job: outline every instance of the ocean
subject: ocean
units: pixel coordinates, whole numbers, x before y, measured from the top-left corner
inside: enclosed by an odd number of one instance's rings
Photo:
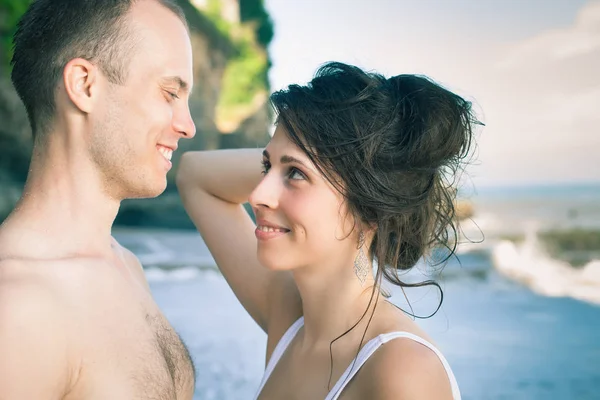
[[[456,257],[450,258],[437,278],[445,292],[443,306],[432,318],[416,320],[433,338],[448,359],[456,375],[464,399],[592,400],[600,397],[600,244],[600,185],[547,186],[480,189],[466,196],[474,208],[474,216],[464,224]],[[124,245],[137,254],[144,266],[155,299],[190,349],[198,374],[195,399],[252,399],[263,373],[266,336],[245,312],[214,265],[213,260],[199,235],[194,231],[146,230],[115,228],[114,235]],[[440,294],[431,287],[406,291],[415,315],[429,315],[437,304]],[[408,281],[431,277],[431,270],[425,261],[405,276]],[[401,292],[388,285],[392,293],[392,302],[407,310],[411,310]]]

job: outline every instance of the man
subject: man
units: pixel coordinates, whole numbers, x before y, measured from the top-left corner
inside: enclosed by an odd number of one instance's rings
[[[192,85],[192,49],[183,13],[171,0],[36,0],[22,18],[15,39],[12,80],[26,107],[35,137],[29,176],[19,203],[0,229],[0,400],[49,399],[192,399],[194,388],[194,371],[188,351],[153,301],[139,261],[112,238],[111,227],[122,199],[158,196],[166,187],[166,173],[171,167],[170,158],[180,138],[192,138],[196,132],[187,103]]]

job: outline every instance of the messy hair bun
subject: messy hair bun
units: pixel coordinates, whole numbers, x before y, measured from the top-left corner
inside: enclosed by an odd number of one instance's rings
[[[414,75],[398,75],[388,79],[376,73],[368,73],[354,66],[333,62],[320,67],[312,81],[305,86],[293,85],[272,95],[271,101],[278,115],[278,122],[285,127],[292,141],[304,151],[320,171],[345,198],[350,212],[362,223],[376,228],[369,255],[378,262],[377,277],[383,275],[392,283],[402,287],[420,285],[401,282],[398,272],[412,268],[428,249],[444,245],[453,254],[455,247],[453,235],[457,231],[454,202],[456,191],[453,186],[457,172],[461,170],[471,148],[474,119],[469,102],[425,77]]]

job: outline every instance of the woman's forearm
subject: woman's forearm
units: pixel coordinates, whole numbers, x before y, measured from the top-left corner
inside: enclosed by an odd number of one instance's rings
[[[205,151],[195,151],[187,152],[182,155],[177,173],[177,186],[180,191],[191,189],[196,190],[200,189],[224,201],[241,204],[247,201],[250,194],[262,178],[261,169],[262,149],[229,149],[225,150]]]
[[[261,179],[261,150],[256,149],[187,152],[182,156],[177,174],[177,184],[185,210],[198,230],[221,272],[244,307],[263,330],[268,331],[271,306],[270,293],[275,278],[278,274],[263,267],[257,259],[257,240],[255,236],[256,227],[248,212],[241,204],[247,201],[252,191]]]

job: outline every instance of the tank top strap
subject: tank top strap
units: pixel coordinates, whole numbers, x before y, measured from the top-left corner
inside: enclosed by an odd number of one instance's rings
[[[364,364],[380,346],[392,340],[399,338],[407,338],[415,341],[427,347],[435,353],[442,363],[450,382],[454,400],[461,400],[461,396],[458,384],[449,364],[443,355],[433,344],[418,336],[408,332],[392,332],[379,335],[368,342],[359,352],[357,356],[350,364],[329,393],[325,400],[337,400],[345,387],[356,374]]]
[[[277,364],[285,352],[287,348],[300,329],[304,324],[304,317],[300,317],[299,319],[290,326],[281,338],[277,344],[268,362],[261,382],[258,390],[256,394],[255,399],[257,399],[263,388]]]

